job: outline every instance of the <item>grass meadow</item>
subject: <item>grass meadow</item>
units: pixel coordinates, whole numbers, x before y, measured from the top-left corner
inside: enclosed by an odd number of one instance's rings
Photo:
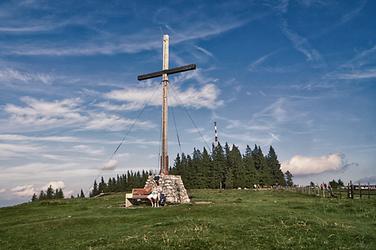
[[[190,190],[189,193],[192,197],[192,204],[168,206],[161,208],[154,208],[143,206],[127,209],[119,207],[124,198],[124,194],[116,194],[90,199],[69,199],[28,203],[0,209],[0,249],[300,249],[376,249],[376,199],[366,199],[358,200],[321,198],[281,191],[225,190]]]

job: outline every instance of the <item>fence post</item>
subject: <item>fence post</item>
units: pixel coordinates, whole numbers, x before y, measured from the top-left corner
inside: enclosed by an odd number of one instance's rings
[[[368,181],[368,197],[370,200],[370,183]]]
[[[347,198],[350,198],[350,183],[347,183]]]
[[[361,187],[360,181],[358,187],[359,187],[359,191],[360,199],[362,198]]]
[[[351,199],[354,199],[354,186],[351,180],[350,183],[350,189],[351,187],[350,192]]]

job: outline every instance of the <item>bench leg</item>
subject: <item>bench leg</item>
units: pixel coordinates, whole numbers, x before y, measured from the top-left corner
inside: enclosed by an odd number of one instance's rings
[[[126,209],[127,208],[133,206],[133,204],[128,200],[130,199],[126,199],[125,204]]]

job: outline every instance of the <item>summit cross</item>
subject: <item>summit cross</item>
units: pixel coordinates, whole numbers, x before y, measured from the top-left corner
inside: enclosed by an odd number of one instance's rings
[[[161,157],[160,174],[163,175],[168,175],[169,164],[168,153],[167,133],[168,121],[168,89],[169,83],[168,76],[172,74],[179,73],[196,69],[196,64],[191,64],[187,65],[173,68],[169,69],[169,36],[164,34],[163,39],[163,59],[162,70],[155,72],[141,75],[137,76],[139,81],[158,77],[162,77],[162,83],[163,87],[162,96],[162,150],[161,148],[162,153]]]

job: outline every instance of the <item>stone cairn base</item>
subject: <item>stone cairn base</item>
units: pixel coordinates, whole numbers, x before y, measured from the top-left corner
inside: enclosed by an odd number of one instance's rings
[[[161,175],[159,180],[159,184],[162,188],[162,192],[166,197],[166,202],[169,203],[190,203],[190,198],[189,200],[188,194],[184,186],[181,176],[177,175]],[[151,188],[156,185],[156,184],[154,180],[154,176],[149,176],[144,187],[145,189],[150,188]]]

